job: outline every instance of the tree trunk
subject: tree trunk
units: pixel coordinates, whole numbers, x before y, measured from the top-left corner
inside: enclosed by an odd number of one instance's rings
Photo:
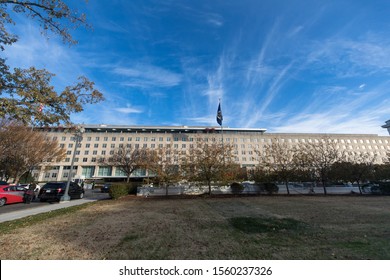
[[[362,190],[359,182],[361,181],[357,180],[357,182],[359,190],[360,195],[364,194],[362,192]]]
[[[287,191],[287,194],[290,195],[290,193],[288,183],[290,182],[286,181],[285,183]]]
[[[326,183],[327,182],[323,180],[322,182],[324,193],[324,195],[327,195]]]

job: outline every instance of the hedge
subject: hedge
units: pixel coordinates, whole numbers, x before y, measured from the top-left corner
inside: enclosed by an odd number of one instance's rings
[[[109,194],[112,199],[117,199],[124,196],[131,194],[136,194],[137,192],[137,186],[140,184],[134,183],[115,183],[111,185],[109,190]]]

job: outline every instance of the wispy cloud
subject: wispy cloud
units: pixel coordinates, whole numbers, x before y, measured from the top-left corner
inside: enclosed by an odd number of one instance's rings
[[[142,110],[137,108],[133,108],[129,106],[126,107],[116,108],[113,109],[113,110],[121,113],[126,114],[142,113],[144,111]]]
[[[308,66],[317,65],[317,69],[326,73],[332,72],[338,78],[354,77],[360,75],[369,75],[380,72],[390,73],[390,52],[389,41],[381,39],[365,38],[358,41],[344,38],[334,38],[329,40],[318,42],[311,46],[310,54],[307,57]],[[334,65],[330,69],[329,65]]]
[[[116,67],[111,71],[115,74],[119,75],[125,80],[120,83],[124,86],[143,88],[150,88],[169,87],[173,87],[179,85],[182,79],[182,75],[160,67],[148,64],[138,64],[133,67]]]

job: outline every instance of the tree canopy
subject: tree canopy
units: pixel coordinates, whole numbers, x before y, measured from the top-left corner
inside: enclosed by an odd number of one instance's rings
[[[69,31],[80,26],[88,27],[84,14],[80,14],[76,11],[69,8],[67,4],[60,0],[43,0],[29,1],[13,0],[8,1],[0,0],[0,50],[2,54],[0,58],[0,118],[10,118],[26,124],[36,124],[41,125],[65,123],[70,123],[70,114],[83,111],[84,105],[97,103],[104,99],[103,94],[96,89],[93,82],[82,76],[72,85],[67,86],[59,92],[52,84],[52,78],[56,75],[44,69],[37,69],[31,66],[27,69],[17,68],[11,69],[3,53],[7,46],[14,44],[18,39],[18,35],[8,32],[7,26],[16,24],[13,20],[11,14],[22,14],[40,24],[43,37],[50,32],[60,36],[65,44],[73,45],[77,43]]]

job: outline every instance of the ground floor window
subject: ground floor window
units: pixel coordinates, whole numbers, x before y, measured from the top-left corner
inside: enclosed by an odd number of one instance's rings
[[[85,176],[85,178],[92,178],[94,176],[95,170],[95,166],[83,166],[82,169],[82,176]]]
[[[112,167],[110,166],[101,166],[99,167],[98,176],[111,176],[112,174]]]

